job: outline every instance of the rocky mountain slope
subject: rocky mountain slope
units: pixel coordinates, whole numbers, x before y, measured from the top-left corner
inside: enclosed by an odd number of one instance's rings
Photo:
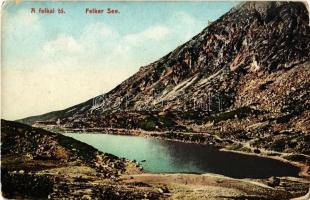
[[[55,125],[58,119],[58,127],[66,129],[94,129],[111,127],[116,128],[165,132],[167,137],[174,137],[176,132],[198,133],[203,136],[210,134],[225,140],[225,145],[234,141],[249,142],[251,147],[290,153],[310,154],[309,88],[310,64],[310,39],[309,16],[305,4],[301,2],[246,2],[232,9],[190,40],[154,63],[141,67],[139,71],[109,92],[67,109],[53,112],[20,120],[21,122],[40,126]]]

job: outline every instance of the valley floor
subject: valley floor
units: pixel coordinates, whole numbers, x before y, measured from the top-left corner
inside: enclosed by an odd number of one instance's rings
[[[211,174],[154,174],[144,173],[136,163],[107,154],[102,153],[86,144],[64,136],[54,133],[13,122],[2,120],[1,137],[2,142],[1,169],[2,195],[7,198],[20,199],[27,198],[34,199],[38,198],[67,199],[253,199],[288,199],[305,195],[310,185],[310,179],[306,177],[295,178],[289,177],[262,179],[237,179]]]

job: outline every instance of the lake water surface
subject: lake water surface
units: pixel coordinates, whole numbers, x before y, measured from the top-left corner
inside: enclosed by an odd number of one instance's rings
[[[65,135],[69,136],[86,143],[98,149],[98,150],[116,155],[116,156],[138,161],[143,167],[146,172],[158,173],[162,172],[177,173],[214,173],[236,178],[266,178],[272,176],[298,176],[299,168],[292,165],[275,160],[260,157],[220,151],[211,146],[198,144],[185,143],[165,140],[148,137],[128,136],[124,136],[95,133],[66,133]]]

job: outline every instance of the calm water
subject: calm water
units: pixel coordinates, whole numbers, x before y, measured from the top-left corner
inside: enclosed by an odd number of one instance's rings
[[[156,173],[163,172],[178,173],[176,172],[205,173],[214,173],[237,178],[266,178],[272,176],[297,176],[299,171],[297,167],[275,160],[258,157],[227,152],[222,152],[208,145],[193,144],[161,140],[161,139],[141,137],[131,136],[123,136],[103,134],[71,133],[67,133],[66,135],[86,143],[104,152],[110,153],[120,157],[124,157],[128,159],[138,161],[143,167],[146,172],[151,172]]]

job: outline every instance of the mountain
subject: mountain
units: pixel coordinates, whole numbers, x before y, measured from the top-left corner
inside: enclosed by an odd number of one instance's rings
[[[180,137],[175,132],[200,133],[203,137],[207,135],[214,135],[221,139],[218,143],[224,145],[238,141],[250,141],[253,148],[261,148],[283,152],[297,152],[301,154],[310,154],[309,82],[310,72],[310,39],[309,16],[305,4],[301,2],[245,2],[234,8],[212,23],[200,33],[162,58],[146,66],[141,67],[138,72],[107,93],[66,109],[19,120],[24,123],[40,126],[55,124],[58,120],[58,126],[65,129],[86,129],[115,128],[165,132],[166,137]]]

